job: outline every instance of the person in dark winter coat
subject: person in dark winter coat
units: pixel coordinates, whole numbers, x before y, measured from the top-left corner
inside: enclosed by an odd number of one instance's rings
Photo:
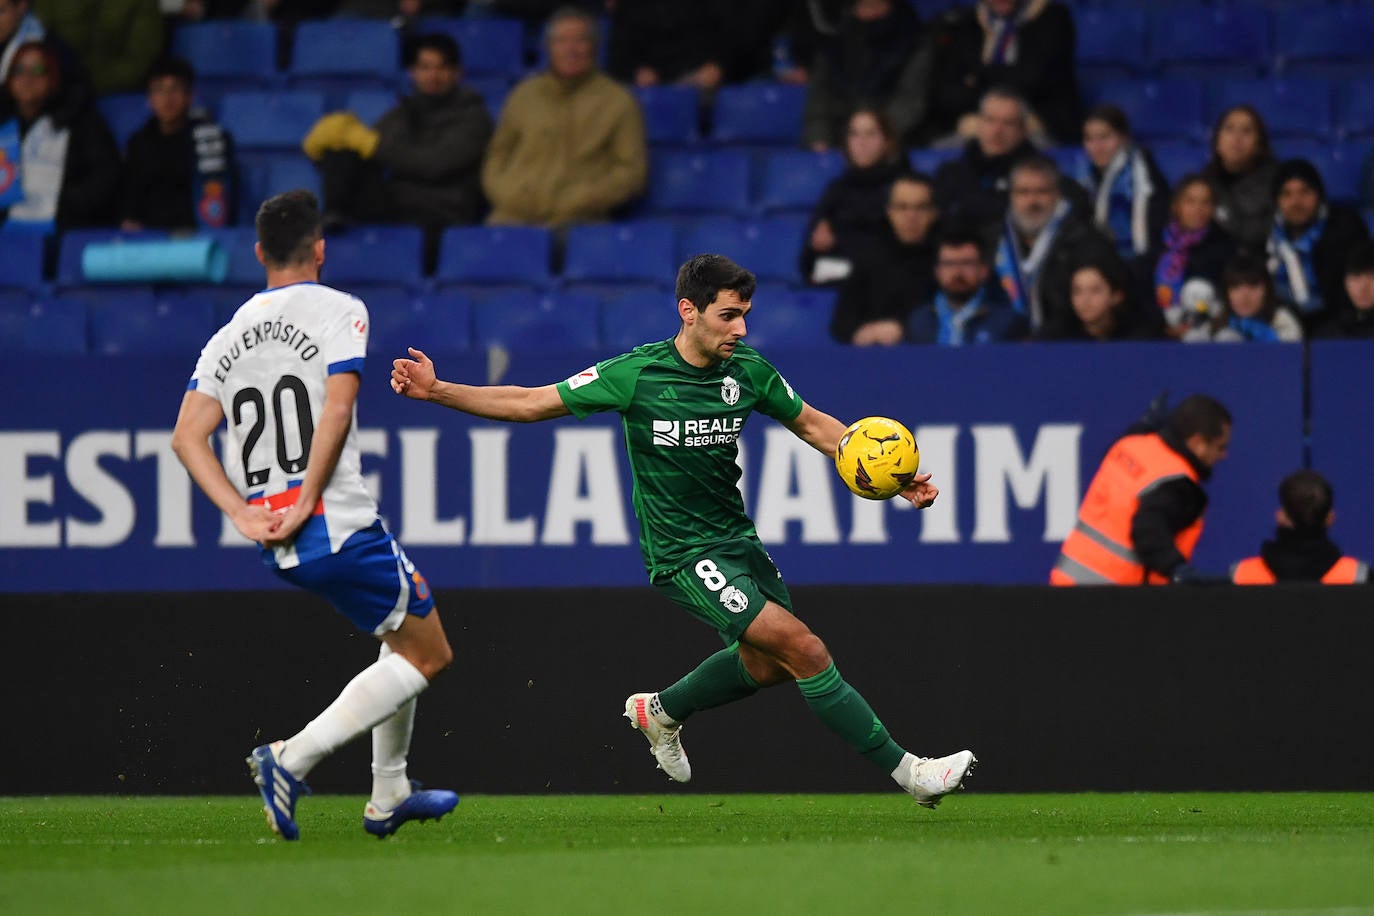
[[[1170,219],[1145,261],[1148,271],[1143,284],[1163,314],[1171,336],[1180,337],[1190,324],[1209,316],[1210,307],[1201,314],[1189,314],[1189,310],[1198,311],[1200,288],[1195,287],[1195,295],[1185,305],[1183,291],[1188,283],[1199,280],[1207,284],[1205,304],[1219,302],[1223,272],[1237,251],[1234,241],[1215,220],[1215,192],[1210,182],[1198,174],[1183,177],[1174,192]]]
[[[336,112],[318,122],[302,144],[307,154],[318,161],[322,176],[327,222],[404,222],[422,225],[434,236],[446,225],[477,222],[481,212],[480,170],[483,154],[492,132],[492,122],[481,96],[460,84],[461,64],[457,43],[448,35],[432,34],[417,38],[410,74],[416,91],[380,117],[374,129],[366,126],[350,113]]]
[[[116,218],[120,172],[119,150],[109,129],[84,92],[67,92],[56,50],[45,40],[21,44],[13,57],[0,104],[0,223],[46,232],[74,227],[114,225]]]
[[[1066,335],[1074,319],[1071,297],[1072,276],[1080,265],[1092,262],[1107,263],[1119,261],[1111,242],[1089,222],[1074,212],[1060,191],[1060,173],[1054,161],[1038,154],[1018,162],[1011,171],[1010,205],[998,246],[994,267],[998,280],[1014,308],[1024,316],[1035,333],[1053,338]]]
[[[1363,241],[1353,246],[1346,261],[1345,272],[1345,290],[1352,307],[1339,313],[1318,328],[1315,336],[1331,338],[1364,339],[1374,339],[1374,241]]]
[[[1144,312],[1131,296],[1132,287],[1125,265],[1117,259],[1085,262],[1072,273],[1070,292],[1072,316],[1064,321],[1042,328],[1036,339],[1096,342],[1106,342],[1130,340],[1151,340],[1161,338],[1161,320]]]
[[[889,190],[895,178],[910,171],[897,146],[890,120],[877,109],[866,107],[856,111],[850,118],[845,150],[849,167],[828,185],[813,211],[801,257],[801,275],[811,283],[822,284],[841,281],[851,272],[855,254],[868,248],[875,240],[888,232],[887,207]]]
[[[195,74],[189,63],[180,58],[166,58],[154,64],[147,79],[148,101],[153,116],[131,137],[126,147],[122,202],[122,228],[129,231],[147,228],[190,229],[228,225],[234,223],[237,182],[231,136],[199,110],[191,109]]]
[[[912,312],[907,322],[905,342],[946,346],[961,346],[1020,340],[1026,337],[1029,329],[1024,317],[1012,309],[998,285],[989,283],[990,267],[981,239],[975,232],[953,230],[941,234],[936,247],[935,277],[937,288],[932,298]]]
[[[772,65],[769,38],[783,26],[789,12],[788,3],[771,0],[740,3],[723,0],[637,0],[615,4],[610,10],[607,72],[618,80],[641,87],[678,83],[710,93],[724,84],[743,82],[766,73]]]
[[[1240,249],[1253,254],[1262,253],[1272,226],[1274,207],[1271,186],[1277,162],[1270,144],[1267,128],[1257,110],[1247,105],[1237,105],[1223,112],[1213,127],[1211,144],[1212,154],[1202,173],[1213,185],[1216,192],[1216,219],[1231,235]]]
[[[1283,162],[1276,171],[1272,186],[1276,210],[1275,221],[1267,249],[1269,267],[1280,299],[1293,307],[1309,330],[1350,308],[1345,292],[1344,277],[1346,259],[1353,245],[1369,238],[1368,227],[1354,208],[1327,200],[1323,182],[1315,167],[1307,160],[1295,159]]]
[[[891,346],[902,341],[906,319],[914,308],[929,297],[934,285],[934,248],[932,231],[939,214],[935,206],[929,177],[919,175],[907,175],[897,179],[891,187],[887,206],[889,229],[856,259],[853,271],[844,284],[837,299],[830,327],[831,336],[837,341],[858,346],[879,345]]]
[[[915,11],[905,0],[855,0],[836,26],[836,33],[820,46],[812,61],[804,118],[804,142],[815,151],[842,146],[848,115],[859,106],[875,106],[887,113],[903,146],[911,143],[924,116],[930,58]]]
[[[969,138],[976,129],[971,119],[985,91],[995,86],[1011,86],[1025,99],[1031,116],[1031,134],[1046,143],[1067,145],[1077,141],[1081,129],[1080,102],[1075,70],[1076,33],[1071,12],[1063,3],[1046,0],[980,0],[975,5],[951,9],[935,22],[928,106],[921,140],[928,143],[953,134]]]
[[[1169,210],[1168,184],[1150,152],[1133,141],[1128,120],[1121,108],[1104,103],[1096,107],[1084,118],[1083,144],[1086,155],[1081,173],[1076,176],[1087,192],[1091,203],[1094,224],[1114,241],[1118,253],[1126,262],[1144,255],[1156,244],[1168,220]]]

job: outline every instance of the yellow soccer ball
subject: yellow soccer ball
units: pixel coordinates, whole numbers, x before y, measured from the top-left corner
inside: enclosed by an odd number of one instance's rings
[[[840,477],[852,492],[864,498],[878,500],[891,498],[906,488],[917,473],[920,459],[918,447],[911,432],[901,423],[886,417],[866,417],[849,426],[836,449],[835,464]]]

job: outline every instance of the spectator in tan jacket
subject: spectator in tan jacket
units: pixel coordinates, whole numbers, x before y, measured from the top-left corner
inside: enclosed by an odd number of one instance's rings
[[[482,187],[492,206],[489,223],[559,226],[574,222],[602,219],[643,189],[647,171],[647,154],[642,116],[634,97],[624,88],[596,69],[596,20],[581,10],[566,7],[551,16],[546,30],[549,70],[525,79],[511,92],[501,114],[482,169]]]

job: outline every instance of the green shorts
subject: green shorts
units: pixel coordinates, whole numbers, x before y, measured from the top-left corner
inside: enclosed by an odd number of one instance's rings
[[[716,630],[727,645],[733,644],[761,611],[766,600],[770,600],[791,611],[790,595],[780,573],[757,538],[743,538],[722,543],[698,555],[670,577],[658,580],[655,584],[667,597]]]

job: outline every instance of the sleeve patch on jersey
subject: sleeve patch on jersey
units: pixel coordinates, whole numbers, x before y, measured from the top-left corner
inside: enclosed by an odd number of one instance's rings
[[[782,382],[789,398],[795,399],[796,397],[795,393],[791,385],[780,373],[779,378]]]
[[[574,375],[567,379],[567,383],[570,390],[574,390],[599,379],[599,372],[596,366],[593,366]]]
[[[340,361],[329,364],[327,368],[327,374],[330,375],[346,372],[355,372],[361,375],[365,360],[362,356]]]
[[[365,341],[367,336],[367,321],[359,316],[351,322],[351,334],[354,340],[361,341]]]

